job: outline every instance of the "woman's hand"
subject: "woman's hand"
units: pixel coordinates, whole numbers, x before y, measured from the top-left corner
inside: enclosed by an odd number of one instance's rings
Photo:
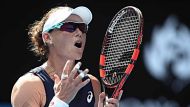
[[[91,79],[88,79],[82,82],[82,78],[87,74],[89,70],[87,69],[86,69],[78,75],[76,77],[77,72],[79,69],[81,65],[81,62],[78,62],[74,67],[73,69],[73,67],[74,61],[69,61],[71,60],[67,61],[63,70],[61,77],[61,80],[58,75],[55,75],[55,82],[54,86],[55,96],[61,100],[68,104],[73,100],[79,90],[87,84],[90,80]]]
[[[98,107],[119,107],[119,101],[122,95],[123,91],[122,89],[120,92],[120,95],[118,99],[112,98],[106,98],[106,96],[104,92],[102,92],[99,96],[99,98]]]

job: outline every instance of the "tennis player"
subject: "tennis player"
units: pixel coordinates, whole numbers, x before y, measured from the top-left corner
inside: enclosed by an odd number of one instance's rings
[[[41,65],[33,68],[17,80],[13,87],[11,95],[11,103],[13,107],[118,107],[119,99],[110,98],[105,101],[109,103],[104,104],[105,97],[105,93],[101,92],[101,88],[100,83],[96,77],[87,73],[90,71],[87,69],[81,70],[80,67],[82,63],[78,61],[82,58],[83,52],[85,45],[86,39],[86,35],[88,31],[88,26],[92,19],[92,14],[90,10],[85,6],[81,6],[74,8],[67,6],[57,6],[46,13],[43,18],[39,21],[35,21],[30,28],[28,34],[31,40],[32,51],[45,62]]]

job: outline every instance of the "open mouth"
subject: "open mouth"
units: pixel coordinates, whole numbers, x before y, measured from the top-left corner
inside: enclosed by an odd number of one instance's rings
[[[77,42],[73,45],[76,46],[77,48],[81,48],[82,46],[82,42]]]

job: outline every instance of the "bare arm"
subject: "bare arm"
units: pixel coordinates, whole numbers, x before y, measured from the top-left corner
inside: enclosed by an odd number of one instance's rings
[[[99,94],[101,93],[101,86],[99,80],[95,77],[89,74],[89,76],[91,80],[93,87],[93,89],[95,97],[95,103],[94,107],[98,107]]]
[[[41,78],[37,78],[39,77],[32,75],[34,74],[28,74],[26,75],[25,75],[19,78],[13,87],[11,95],[11,103],[13,107],[40,107],[44,106],[45,100],[43,96],[44,96],[45,92],[43,90],[44,86],[43,88],[43,84],[40,79]]]

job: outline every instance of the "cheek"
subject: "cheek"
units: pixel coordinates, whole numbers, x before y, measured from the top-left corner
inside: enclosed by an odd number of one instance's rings
[[[57,51],[61,51],[61,52],[65,50],[67,50],[67,48],[72,44],[69,44],[69,41],[67,39],[63,38],[56,38],[56,40],[54,42],[54,47]]]
[[[71,43],[71,41],[68,35],[64,34],[59,34],[61,35],[56,35],[55,41],[53,41],[57,44],[62,45],[60,46],[64,45],[67,45],[70,41]]]
[[[86,42],[86,39],[83,40],[84,46]]]
[[[86,35],[84,35],[83,39],[84,45],[86,42]]]

